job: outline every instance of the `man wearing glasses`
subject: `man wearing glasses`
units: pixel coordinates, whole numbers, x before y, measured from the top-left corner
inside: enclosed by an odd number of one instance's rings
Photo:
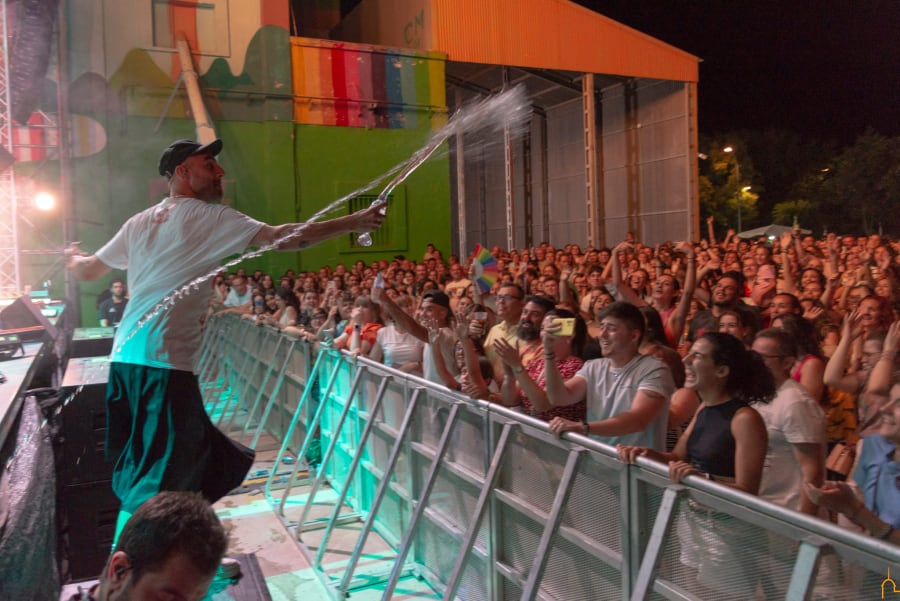
[[[518,284],[509,283],[501,286],[494,298],[499,322],[491,328],[484,342],[485,354],[493,366],[495,379],[498,385],[502,384],[503,375],[504,373],[502,360],[494,349],[494,341],[501,339],[516,347],[517,330],[523,307],[524,292]]]
[[[797,511],[815,515],[818,507],[806,496],[806,484],[821,486],[825,473],[826,433],[824,412],[804,387],[790,377],[796,354],[796,342],[786,331],[772,328],[758,333],[751,347],[759,354],[773,376],[776,387],[776,395],[770,403],[755,406],[765,422],[768,434],[768,447],[759,494],[761,498]]]

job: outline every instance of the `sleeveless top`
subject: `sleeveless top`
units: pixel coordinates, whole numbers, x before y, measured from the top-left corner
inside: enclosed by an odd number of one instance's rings
[[[811,359],[815,357],[815,356],[811,354],[807,354],[799,361],[796,367],[790,377],[799,383],[801,380],[802,370],[805,364]]]
[[[698,412],[694,426],[687,442],[687,454],[689,463],[700,471],[715,476],[730,478],[735,478],[735,448],[736,444],[731,432],[731,422],[736,412],[747,405],[741,400],[733,399],[723,403],[711,406],[703,406]]]

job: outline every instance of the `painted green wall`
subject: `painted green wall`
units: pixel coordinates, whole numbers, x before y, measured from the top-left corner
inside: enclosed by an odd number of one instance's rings
[[[427,141],[430,130],[382,129],[297,125],[297,175],[300,215],[304,220],[332,201],[374,180],[396,165],[406,160]],[[352,249],[346,238],[329,241],[301,253],[300,267],[304,270],[316,269],[323,265],[341,262],[349,265],[359,259],[367,262],[400,254],[420,259],[427,243],[432,242],[439,248],[450,248],[450,167],[446,152],[439,152],[414,172],[396,192],[406,202],[399,202],[397,209],[406,215],[393,215],[389,205],[386,226],[406,229],[405,243],[386,250],[370,250]],[[372,189],[371,194],[377,195],[388,184],[387,179]]]

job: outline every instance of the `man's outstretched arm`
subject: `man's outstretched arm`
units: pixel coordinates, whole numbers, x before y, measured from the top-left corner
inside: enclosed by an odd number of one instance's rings
[[[384,206],[371,206],[352,214],[325,221],[285,224],[278,226],[264,225],[250,242],[250,246],[262,247],[270,245],[280,240],[278,250],[293,250],[307,247],[340,235],[356,232],[370,232],[379,228],[385,217],[382,213]]]

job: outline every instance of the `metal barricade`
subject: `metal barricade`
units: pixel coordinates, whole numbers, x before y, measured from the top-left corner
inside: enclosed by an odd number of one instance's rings
[[[235,407],[247,403],[251,419],[265,398],[264,414],[279,413],[278,421],[264,416],[257,425],[282,441],[275,465],[293,451],[298,460],[279,499],[270,479],[265,488],[273,508],[295,530],[297,541],[336,600],[380,578],[387,600],[409,574],[424,580],[443,599],[485,600],[502,599],[852,599],[877,598],[888,567],[900,565],[900,548],[779,507],[695,476],[677,485],[668,480],[666,467],[642,458],[633,466],[618,462],[614,448],[578,435],[552,436],[544,423],[499,406],[467,398],[425,380],[326,348],[313,359],[309,344],[252,332],[234,320],[218,319],[211,326],[230,330],[225,338],[210,331],[207,344],[249,344],[253,351],[204,350],[210,362],[222,357],[226,367],[206,370],[211,374],[227,369]],[[338,572],[325,570],[322,556],[336,528],[350,520],[362,523],[348,560]],[[321,464],[312,466],[299,519],[289,520],[283,512],[290,496],[296,493],[296,478],[317,432],[321,437]],[[376,534],[395,551],[384,570],[358,577],[365,545]],[[320,535],[315,552],[308,546],[307,535],[314,530]],[[321,501],[326,486],[334,491]]]

